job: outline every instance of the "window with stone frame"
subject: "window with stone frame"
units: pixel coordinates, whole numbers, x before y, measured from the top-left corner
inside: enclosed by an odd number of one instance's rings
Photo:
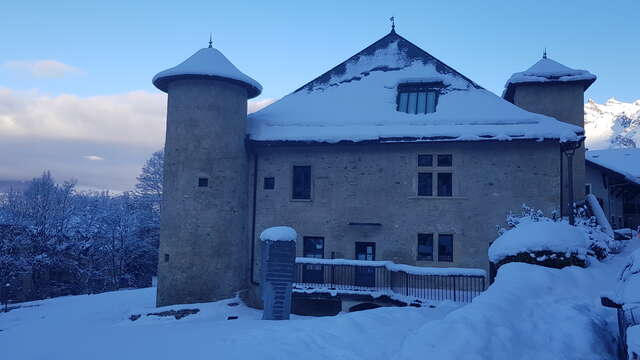
[[[438,262],[453,262],[453,234],[438,234]]]
[[[453,196],[453,158],[452,154],[418,154],[417,157],[417,196],[426,196],[449,197]]]
[[[311,200],[311,166],[293,166],[292,187],[292,199],[297,200]]]
[[[418,238],[417,255],[416,260],[421,261],[433,261],[434,239],[433,234],[418,233]]]

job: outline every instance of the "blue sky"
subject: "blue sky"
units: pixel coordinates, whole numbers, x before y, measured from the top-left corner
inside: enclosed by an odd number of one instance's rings
[[[14,1],[3,4],[2,40],[0,44],[0,62],[15,60],[54,59],[81,69],[82,73],[60,79],[31,79],[5,73],[0,74],[0,84],[17,89],[37,88],[49,93],[71,93],[81,95],[113,94],[137,89],[155,91],[149,82],[155,72],[176,64],[207,43],[209,31],[213,31],[215,45],[241,69],[261,82],[265,89],[262,97],[279,98],[378,39],[389,31],[389,16],[395,15],[399,33],[490,90],[500,92],[505,81],[512,72],[523,70],[537,61],[546,45],[550,57],[571,67],[584,68],[598,75],[599,79],[586,95],[601,102],[612,96],[627,102],[640,98],[640,72],[637,67],[640,62],[639,30],[634,14],[640,14],[640,1],[622,0],[613,2],[591,1],[376,1],[327,1],[317,2],[297,1],[251,2],[241,1],[55,1]]]
[[[548,49],[549,57],[568,66],[593,72],[599,78],[584,96],[602,103],[612,96],[625,102],[640,99],[640,45],[640,29],[637,25],[640,4],[638,0],[596,1],[550,0],[498,1],[294,1],[251,2],[247,1],[22,1],[3,2],[0,26],[0,152],[0,180],[29,179],[47,168],[60,179],[76,178],[82,187],[126,190],[132,187],[144,159],[163,145],[166,97],[150,84],[155,73],[177,64],[207,44],[209,33],[213,32],[214,44],[240,69],[260,82],[265,90],[257,100],[267,102],[285,95],[346,59],[388,33],[390,29],[389,16],[395,16],[398,33],[491,91],[500,94],[505,81],[514,72],[524,70],[540,59],[544,46]]]

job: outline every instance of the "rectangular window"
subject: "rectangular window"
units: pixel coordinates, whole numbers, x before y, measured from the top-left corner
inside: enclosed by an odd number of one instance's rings
[[[429,261],[433,261],[433,234],[418,234],[417,260]]]
[[[311,199],[311,166],[293,166],[293,174],[292,199]]]
[[[591,184],[585,184],[585,195],[588,195],[592,193],[591,190]]]
[[[438,261],[449,262],[453,261],[453,234],[438,234]]]
[[[200,177],[199,179],[198,177],[198,187],[208,187],[208,178],[204,177]]]
[[[437,186],[438,186],[437,190],[438,196],[444,196],[448,197],[452,196],[452,173],[437,173]]]
[[[441,83],[403,83],[398,86],[397,111],[413,114],[421,114],[432,113],[436,111],[437,99],[438,90],[445,86]]]
[[[451,167],[452,165],[452,155],[450,154],[444,154],[440,155],[437,155],[437,159],[438,167]]]
[[[419,172],[418,175],[418,196],[433,196],[433,174],[430,172]]]
[[[268,190],[273,190],[275,186],[275,178],[273,177],[265,177],[264,180],[263,189]]]
[[[432,167],[433,165],[433,155],[427,154],[419,154],[418,157],[418,166],[421,167]]]

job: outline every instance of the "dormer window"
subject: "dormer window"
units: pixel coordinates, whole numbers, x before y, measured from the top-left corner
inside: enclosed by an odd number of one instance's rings
[[[439,89],[443,87],[443,83],[405,83],[398,85],[397,107],[397,111],[413,114],[421,114],[432,113],[436,111],[436,108]]]

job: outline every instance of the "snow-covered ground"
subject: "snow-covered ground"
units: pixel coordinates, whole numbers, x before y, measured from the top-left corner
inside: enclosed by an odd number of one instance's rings
[[[0,358],[10,360],[55,359],[75,360],[86,359],[411,359],[419,358],[460,359],[615,359],[616,311],[600,306],[600,294],[613,290],[620,271],[632,250],[640,247],[636,238],[623,252],[602,262],[595,262],[587,269],[571,267],[558,270],[526,264],[508,264],[500,268],[496,283],[469,305],[463,306],[445,302],[434,308],[391,307],[321,318],[295,317],[289,321],[260,321],[261,312],[242,305],[229,306],[234,300],[155,309],[154,288],[106,293],[97,295],[71,296],[23,304],[27,306],[0,315]],[[201,312],[181,319],[148,317],[144,314],[168,309],[199,308]],[[143,314],[137,322],[127,319],[133,314]],[[238,320],[227,320],[227,316],[238,316]]]

